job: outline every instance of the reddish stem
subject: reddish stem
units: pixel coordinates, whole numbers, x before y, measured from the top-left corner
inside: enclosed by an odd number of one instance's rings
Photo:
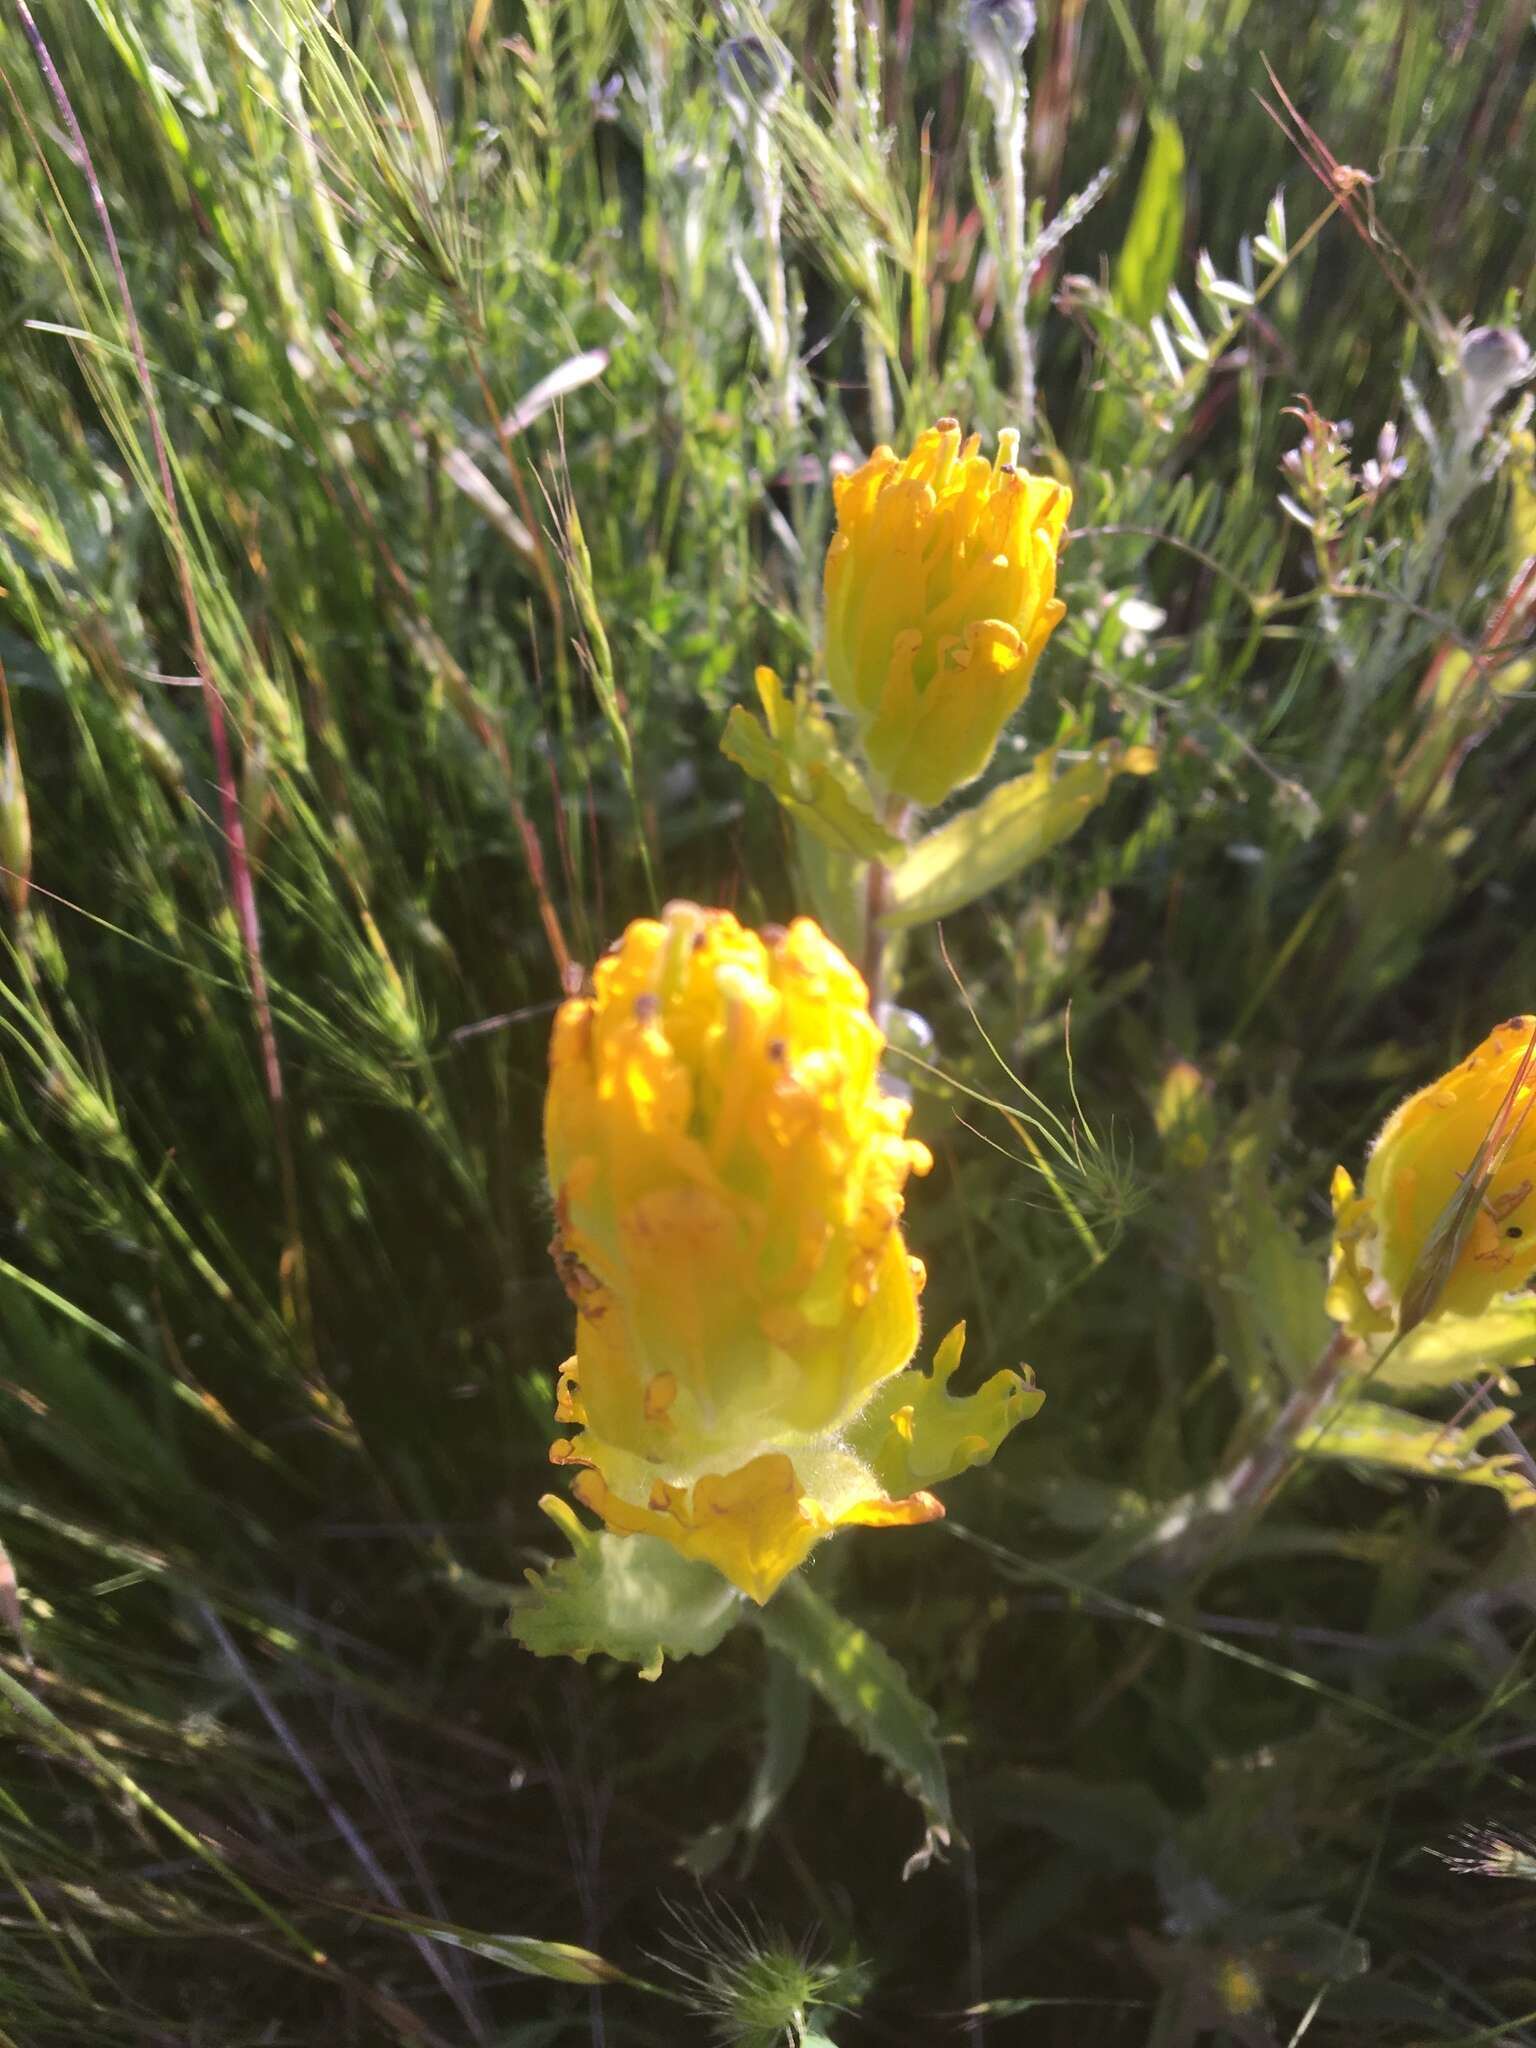
[[[115,231],[94,162],[69,97],[26,0],[14,0],[18,17],[65,129],[101,228],[124,317],[163,496],[173,560],[196,673],[200,682],[216,771],[222,823],[228,851],[231,895],[246,962],[268,1098],[272,1111],[284,1202],[295,1270],[302,1272],[295,1168],[286,1114],[284,1083],[263,959],[260,923],[251,863],[238,794],[226,712],[206,646],[172,468],[144,342]]]

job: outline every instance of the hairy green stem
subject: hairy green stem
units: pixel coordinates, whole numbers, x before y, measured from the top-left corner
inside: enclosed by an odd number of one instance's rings
[[[771,342],[773,380],[782,428],[792,435],[799,423],[799,399],[794,340],[782,239],[783,187],[778,153],[769,122],[759,113],[752,120],[747,158],[749,177],[766,259],[766,304]]]
[[[888,902],[890,871],[889,863],[879,859],[869,861],[865,874],[862,969],[869,992],[870,1009],[874,1013],[884,998],[889,939],[881,927]],[[891,797],[884,807],[884,824],[897,837],[905,838],[914,813],[914,806],[901,797]]]
[[[1027,141],[1027,90],[1021,75],[1011,95],[1005,120],[1000,110],[997,131],[1002,171],[1002,307],[1005,331],[1014,370],[1013,410],[1026,450],[1032,442],[1036,397],[1034,349],[1028,325],[1027,308],[1031,264],[1028,246],[1024,166]]]
[[[1301,1385],[1292,1392],[1258,1442],[1194,1500],[1162,1523],[1150,1536],[1147,1548],[1159,1556],[1160,1576],[1198,1580],[1208,1571],[1237,1534],[1264,1512],[1299,1461],[1301,1437],[1328,1418],[1338,1404],[1343,1381],[1361,1352],[1359,1342],[1347,1330],[1338,1330]]]
[[[864,63],[865,79],[861,81],[856,0],[834,0],[834,60],[839,117],[851,142],[871,142],[878,137],[880,86],[879,22],[872,15],[865,20]],[[890,442],[895,434],[894,401],[886,343],[878,319],[867,309],[861,314],[860,325],[872,430],[877,441]],[[879,290],[879,252],[873,235],[866,233],[864,240],[864,290],[872,300]]]

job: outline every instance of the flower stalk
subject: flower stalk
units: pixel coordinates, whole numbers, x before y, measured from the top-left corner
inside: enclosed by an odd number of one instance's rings
[[[771,378],[781,427],[791,436],[799,425],[800,407],[796,339],[783,246],[783,176],[772,117],[789,79],[789,60],[782,46],[771,36],[743,36],[724,44],[718,60],[719,83],[738,137],[764,255],[765,300],[757,305],[769,354]]]
[[[1202,1580],[1248,1526],[1265,1511],[1302,1458],[1302,1440],[1322,1426],[1342,1402],[1345,1378],[1365,1357],[1364,1347],[1346,1331],[1337,1331],[1305,1380],[1296,1387],[1253,1447],[1241,1455],[1223,1475],[1181,1503],[1154,1528],[1137,1548],[1152,1555],[1159,1580]]]
[[[1014,370],[1012,409],[1027,443],[1033,439],[1036,392],[1034,348],[1028,325],[1028,292],[1033,266],[1027,218],[1025,168],[1028,139],[1028,88],[1022,61],[1036,27],[1032,0],[972,0],[967,19],[967,33],[993,114],[994,138],[1001,180],[1001,225],[995,253],[999,271],[999,301],[1008,351]]]
[[[888,903],[891,868],[888,861],[875,857],[866,868],[864,894],[864,939],[862,965],[872,1012],[878,1015],[885,993],[887,957],[892,942],[881,926]],[[915,808],[897,797],[887,804],[883,821],[890,832],[898,838],[905,837]]]
[[[838,114],[852,146],[872,146],[878,143],[880,88],[879,22],[872,11],[864,19],[862,79],[859,52],[859,11],[857,0],[834,0],[834,61]],[[888,441],[895,433],[895,414],[888,356],[879,321],[871,309],[879,293],[880,252],[872,233],[863,237],[865,305],[859,316],[872,428],[878,440]]]

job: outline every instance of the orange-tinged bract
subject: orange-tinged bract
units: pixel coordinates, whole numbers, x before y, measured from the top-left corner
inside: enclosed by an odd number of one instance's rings
[[[1333,1179],[1335,1231],[1328,1303],[1330,1313],[1360,1336],[1384,1335],[1437,1315],[1476,1316],[1499,1297],[1528,1284],[1536,1270],[1536,1067],[1529,1057],[1536,1017],[1516,1017],[1499,1026],[1460,1065],[1401,1104],[1390,1116],[1371,1149],[1360,1191],[1341,1166]]]
[[[872,767],[891,793],[925,805],[935,804],[985,769],[1005,723],[1025,700],[1037,659],[1066,608],[1055,595],[1057,558],[1073,495],[1064,484],[1017,468],[1018,432],[1001,432],[995,464],[981,455],[979,435],[963,442],[956,422],[946,419],[922,434],[904,461],[883,445],[851,476],[834,480],[837,527],[825,561],[827,675],[833,694],[859,718],[861,743]]]
[[[931,1165],[926,1148],[904,1136],[909,1106],[882,1093],[877,1073],[883,1044],[860,976],[810,919],[758,936],[726,912],[673,903],[659,920],[639,919],[595,969],[592,994],[562,1004],[554,1029],[544,1130],[557,1216],[556,1259],[578,1312],[576,1356],[561,1373],[558,1414],[582,1433],[555,1446],[555,1461],[582,1465],[577,1494],[616,1530],[650,1532],[715,1565],[753,1598],[764,1600],[821,1536],[846,1523],[927,1521],[942,1510],[925,1491],[895,1502],[839,1437],[879,1385],[904,1368],[916,1347],[922,1267],[906,1253],[900,1228],[905,1180]]]

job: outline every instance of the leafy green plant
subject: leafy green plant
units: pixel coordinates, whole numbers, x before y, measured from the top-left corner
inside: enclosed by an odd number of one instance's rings
[[[641,0],[437,0],[419,7],[90,2],[0,10],[0,676],[0,1692],[0,2034],[18,2042],[575,2040],[1007,2038],[1380,2044],[1523,2039],[1535,2008],[1518,1897],[1425,1850],[1515,1875],[1532,1798],[1524,1294],[1467,1330],[1428,1316],[1358,1385],[1327,1371],[1328,1178],[1396,1104],[1532,1003],[1532,525],[1529,10],[1151,0],[720,12]],[[966,1321],[942,1400],[1033,1381],[1039,1413],[946,1495],[946,1522],[830,1543],[751,1625],[684,1635],[630,1607],[632,1661],[536,1659],[514,1644],[545,1584],[645,1541],[587,1534],[564,1565],[544,1515],[554,1367],[570,1347],[537,1136],[554,1008],[630,921],[677,897],[730,906],[753,927],[809,911],[867,968],[932,1174],[910,1191],[903,1228],[927,1266],[926,1341]],[[1056,574],[1065,615],[981,776],[918,820],[872,784],[860,713],[829,690],[822,573],[840,478],[951,416],[1074,494]],[[657,1894],[693,1917],[680,1977]]]

